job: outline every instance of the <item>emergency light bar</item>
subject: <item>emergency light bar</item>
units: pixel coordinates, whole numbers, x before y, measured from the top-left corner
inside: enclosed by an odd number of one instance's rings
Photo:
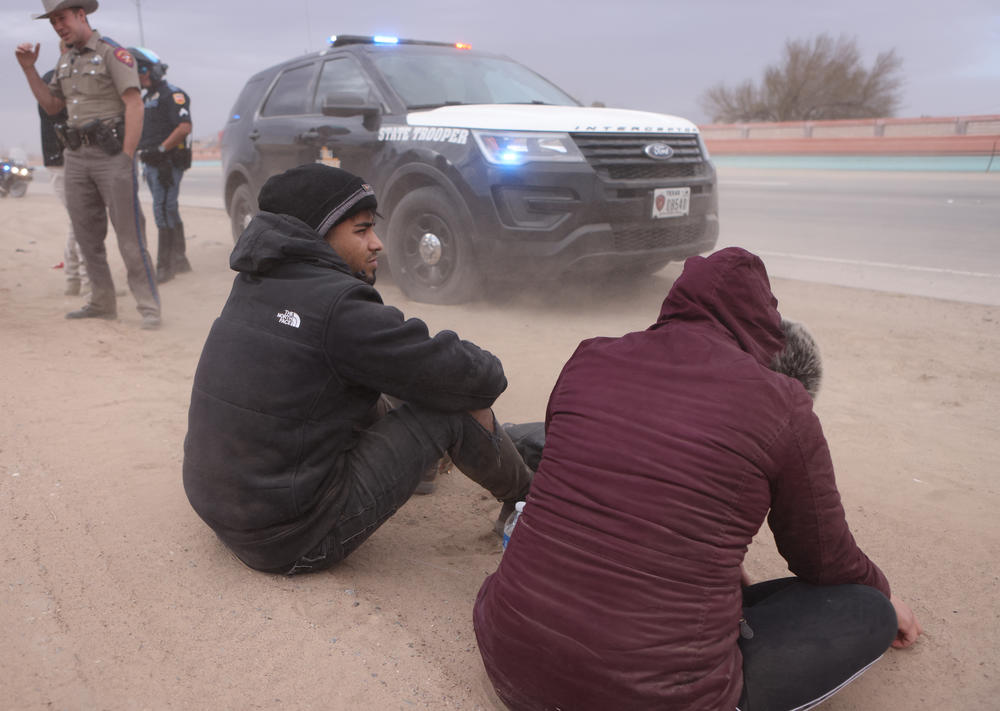
[[[393,36],[383,35],[370,36],[350,35],[331,35],[328,40],[328,44],[333,47],[354,44],[395,45],[421,45],[451,47],[466,50],[471,49],[471,45],[459,42],[453,43],[405,39]]]

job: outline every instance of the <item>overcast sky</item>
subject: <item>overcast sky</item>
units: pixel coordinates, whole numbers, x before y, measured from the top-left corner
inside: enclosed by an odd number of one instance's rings
[[[899,116],[1000,114],[1000,0],[838,0],[822,4],[797,0],[703,0],[683,3],[666,0],[501,0],[495,3],[472,0],[276,0],[140,0],[144,41],[169,64],[168,79],[190,93],[195,138],[211,138],[222,128],[230,107],[247,77],[259,70],[302,53],[322,49],[329,34],[389,34],[418,39],[468,42],[476,49],[505,54],[531,67],[586,104],[599,100],[610,106],[671,113],[702,123],[708,120],[698,101],[706,88],[720,81],[732,84],[748,78],[759,79],[765,66],[779,59],[786,39],[808,39],[822,32],[856,37],[867,66],[878,52],[894,48],[903,60],[904,86]],[[5,53],[0,65],[0,146],[38,152],[37,108],[13,52],[22,41],[42,42],[39,73],[53,67],[57,59],[57,37],[46,21],[29,19],[43,10],[41,0],[1,0],[0,31]],[[141,44],[136,0],[102,0],[99,10],[90,16],[91,26],[124,45]]]

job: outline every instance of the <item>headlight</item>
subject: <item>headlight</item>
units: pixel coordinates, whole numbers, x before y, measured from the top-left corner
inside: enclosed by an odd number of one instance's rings
[[[472,130],[473,135],[487,162],[498,165],[521,165],[532,161],[554,162],[585,162],[584,157],[568,134],[556,133],[495,131]]]
[[[29,171],[26,168],[21,168],[20,171],[19,171],[22,176],[27,176]]]

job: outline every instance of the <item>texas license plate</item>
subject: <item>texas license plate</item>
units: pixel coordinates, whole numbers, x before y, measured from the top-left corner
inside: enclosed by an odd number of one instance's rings
[[[690,187],[681,188],[664,188],[654,189],[653,195],[652,218],[665,218],[685,216],[689,214],[690,194]]]

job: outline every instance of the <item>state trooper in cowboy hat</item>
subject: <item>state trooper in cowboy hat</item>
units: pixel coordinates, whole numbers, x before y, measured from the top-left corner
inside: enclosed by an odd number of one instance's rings
[[[41,0],[46,13],[37,15],[33,15],[33,19],[48,19],[51,14],[62,10],[74,8],[82,8],[86,14],[90,14],[96,11],[99,5],[98,0]]]
[[[27,42],[18,45],[15,56],[40,107],[51,116],[67,110],[67,120],[56,129],[65,147],[65,194],[73,228],[92,284],[87,304],[66,314],[67,319],[117,319],[116,292],[104,245],[110,218],[127,272],[127,279],[145,330],[160,327],[160,303],[154,270],[145,242],[145,219],[138,200],[134,157],[142,130],[144,109],[135,59],[127,49],[91,27],[86,16],[98,9],[98,0],[43,0],[44,13],[35,18],[47,20],[66,47],[49,82],[43,81],[36,68],[40,44]]]

